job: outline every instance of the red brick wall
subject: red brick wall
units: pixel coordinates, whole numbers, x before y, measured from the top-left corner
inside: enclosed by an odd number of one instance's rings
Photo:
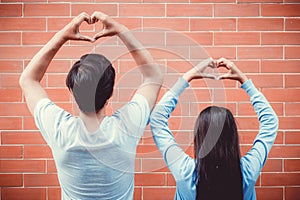
[[[257,195],[259,200],[276,199],[294,200],[300,197],[300,39],[300,4],[295,0],[200,0],[122,0],[117,2],[108,0],[101,1],[85,0],[64,1],[64,3],[54,0],[27,0],[23,2],[16,0],[3,0],[0,4],[0,128],[1,138],[0,182],[2,199],[60,199],[60,191],[54,162],[51,153],[34,124],[33,119],[28,111],[18,83],[19,75],[32,57],[50,37],[74,16],[83,11],[90,14],[95,10],[99,10],[115,17],[130,28],[142,28],[151,27],[172,29],[178,33],[162,34],[153,32],[139,35],[144,43],[159,45],[167,44],[166,50],[152,49],[151,51],[158,62],[164,65],[162,69],[167,73],[165,86],[169,88],[179,74],[192,66],[186,62],[199,57],[200,47],[187,45],[191,38],[205,48],[209,55],[215,58],[223,56],[235,61],[252,79],[269,100],[278,115],[280,123],[278,135],[267,162],[257,182]],[[225,81],[223,87],[218,87],[214,81],[208,82],[198,81],[192,83],[192,89],[186,91],[180,100],[179,106],[170,120],[170,125],[176,135],[176,139],[187,152],[192,155],[192,132],[195,119],[200,110],[218,100],[218,95],[223,94],[222,102],[228,106],[237,118],[241,140],[241,147],[243,155],[249,149],[258,130],[257,118],[249,103],[247,95],[233,82]],[[173,199],[175,187],[174,179],[164,164],[147,128],[137,151],[135,185],[135,199]],[[46,87],[51,99],[64,108],[72,112],[72,100],[64,84],[65,75],[74,60],[83,54],[95,50],[95,44],[86,44],[72,41],[63,47],[53,61],[42,83]],[[126,56],[114,62],[118,73],[116,89],[109,108],[109,112],[119,107],[127,100],[141,78],[133,73],[127,71],[135,67],[130,57]],[[84,34],[93,35],[101,27],[84,25],[80,28]],[[100,51],[112,53],[112,49],[107,46]],[[113,38],[108,40],[108,44],[113,44],[117,41]],[[173,55],[172,50],[182,55]],[[102,39],[97,47],[101,48]],[[182,41],[177,35],[183,36]]]

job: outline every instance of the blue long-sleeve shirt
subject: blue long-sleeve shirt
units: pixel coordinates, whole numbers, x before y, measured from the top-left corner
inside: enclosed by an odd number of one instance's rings
[[[196,198],[196,194],[197,174],[195,169],[196,161],[184,152],[177,144],[171,131],[168,126],[168,119],[176,106],[180,95],[189,84],[183,78],[179,78],[176,84],[166,93],[153,110],[150,119],[150,123],[154,140],[176,182],[176,193],[174,199],[184,199],[188,200]],[[278,120],[275,113],[266,99],[263,94],[256,89],[251,80],[248,80],[241,86],[247,93],[250,97],[250,100],[258,117],[260,124],[260,130],[254,141],[254,143],[250,151],[244,156],[240,160],[243,182],[244,200],[252,200],[256,199],[255,186],[256,181],[266,161],[269,152],[276,138],[278,126]]]

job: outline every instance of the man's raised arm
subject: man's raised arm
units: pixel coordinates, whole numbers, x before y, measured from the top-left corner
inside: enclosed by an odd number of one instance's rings
[[[90,17],[86,13],[82,13],[76,17],[67,25],[63,29],[56,33],[52,39],[35,55],[21,75],[19,82],[25,97],[29,109],[32,115],[34,113],[34,109],[38,101],[43,98],[47,98],[47,94],[40,84],[40,82],[44,75],[51,61],[55,55],[65,42],[69,40],[81,40],[93,42],[94,39],[84,36],[79,33],[79,27],[82,22],[85,21],[88,23],[92,23]]]
[[[150,109],[153,108],[159,92],[161,85],[163,81],[163,75],[158,65],[154,60],[148,50],[143,47],[143,46],[126,27],[120,24],[108,16],[100,12],[96,12],[90,17],[94,21],[100,20],[103,24],[103,30],[97,34],[96,33],[95,39],[102,37],[109,36],[117,34],[119,38],[123,41],[126,46],[135,60],[139,68],[139,69],[143,76],[143,82],[137,91],[137,93],[143,95],[147,100],[149,104]]]

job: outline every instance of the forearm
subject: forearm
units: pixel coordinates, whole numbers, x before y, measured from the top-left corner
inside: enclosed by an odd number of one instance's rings
[[[23,72],[20,78],[20,85],[22,86],[28,81],[33,81],[40,82],[40,81],[43,77],[51,61],[61,47],[67,40],[63,38],[61,32],[57,32],[52,38],[46,45],[42,47],[39,51],[32,59]]]
[[[244,83],[241,87],[247,92],[250,97],[251,102],[258,117],[260,124],[260,129],[259,133],[256,137],[255,142],[259,141],[263,143],[265,147],[264,148],[266,151],[265,157],[266,157],[272,146],[276,138],[278,126],[278,119],[276,114],[267,100],[262,93],[257,90],[253,84],[251,80],[249,80]]]

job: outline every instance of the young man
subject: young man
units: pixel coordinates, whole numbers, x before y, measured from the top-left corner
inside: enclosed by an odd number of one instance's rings
[[[62,199],[132,199],[134,188],[134,164],[137,144],[149,120],[150,111],[154,106],[162,81],[161,71],[149,53],[135,38],[126,27],[100,12],[95,12],[90,17],[87,13],[82,13],[76,17],[52,38],[33,58],[20,77],[20,85],[24,93],[29,110],[34,116],[36,124],[44,138],[51,148],[58,172],[58,177],[62,191]],[[69,40],[81,40],[93,42],[101,37],[117,35],[127,47],[138,65],[144,81],[130,101],[111,116],[106,116],[105,111],[108,99],[112,96],[115,73],[111,64],[104,56],[96,54],[87,54],[74,64],[67,77],[66,83],[80,109],[80,117],[75,117],[53,103],[48,97],[40,82],[49,64],[62,45]],[[79,27],[83,21],[92,24],[100,21],[103,25],[103,30],[91,38],[80,34]]]

